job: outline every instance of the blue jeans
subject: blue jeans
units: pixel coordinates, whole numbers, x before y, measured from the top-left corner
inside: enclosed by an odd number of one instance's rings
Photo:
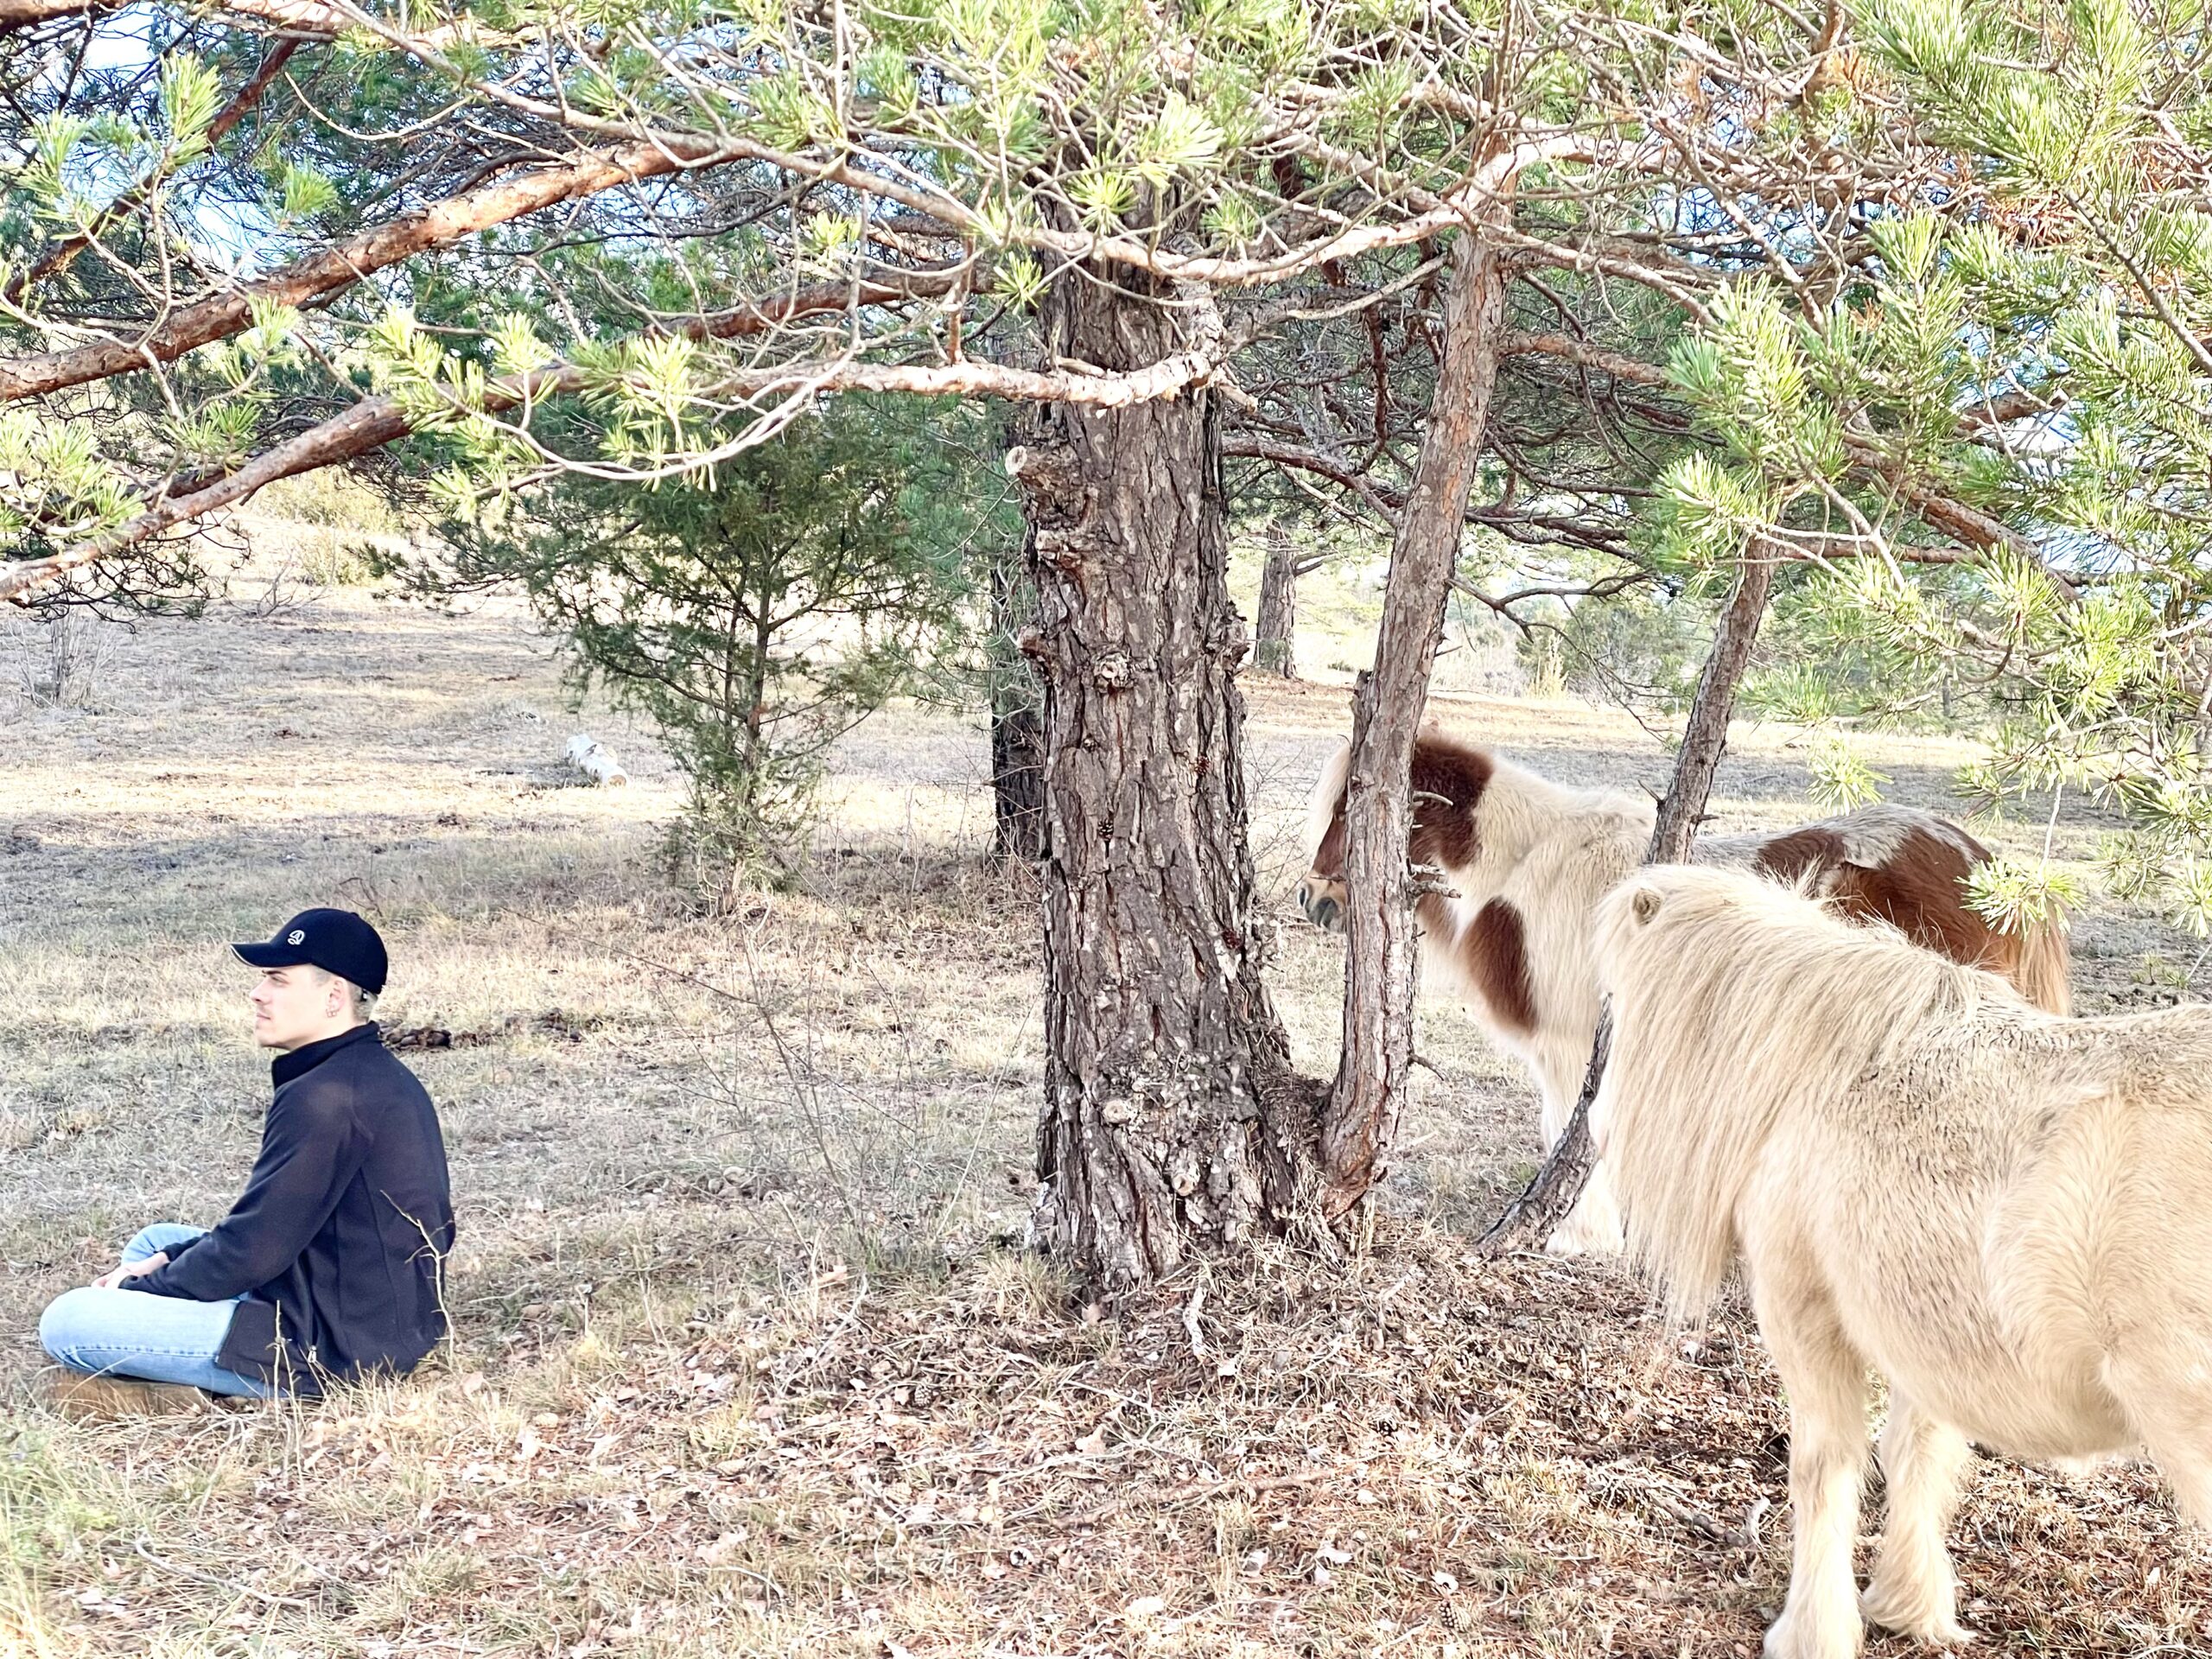
[[[219,1395],[266,1398],[276,1392],[266,1382],[223,1368],[216,1359],[229,1330],[237,1300],[197,1301],[122,1289],[85,1287],[67,1291],[48,1306],[40,1320],[40,1342],[48,1355],[69,1370],[93,1376],[111,1375],[199,1388]],[[177,1224],[156,1224],[140,1231],[122,1253],[124,1262],[143,1261],[206,1230]]]

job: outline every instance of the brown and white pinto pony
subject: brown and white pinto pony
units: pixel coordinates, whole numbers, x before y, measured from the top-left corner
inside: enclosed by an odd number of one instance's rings
[[[1643,858],[1656,810],[1650,800],[1606,790],[1568,788],[1432,728],[1417,738],[1412,767],[1411,861],[1437,868],[1451,893],[1423,894],[1416,902],[1429,978],[1456,994],[1496,1042],[1529,1066],[1541,1093],[1541,1138],[1547,1152],[1562,1135],[1584,1077],[1600,1009],[1590,935],[1598,899]],[[2069,1009],[2069,956],[2063,923],[2053,922],[2020,937],[1994,931],[1966,905],[1961,880],[1991,855],[1972,836],[1943,818],[1913,808],[1881,804],[1775,833],[1699,838],[1693,861],[1742,868],[1804,887],[1852,918],[1891,924],[1915,943],[1960,963],[2001,973],[2036,1005],[2062,1014]],[[1317,925],[1338,930],[1344,897],[1346,743],[1325,767],[1311,801],[1308,873],[1298,893],[1300,906]],[[1621,1221],[1602,1168],[1594,1172],[1580,1204],[1550,1243],[1555,1252],[1618,1250]]]

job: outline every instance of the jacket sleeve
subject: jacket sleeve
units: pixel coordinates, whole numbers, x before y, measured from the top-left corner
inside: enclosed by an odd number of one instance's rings
[[[278,1277],[291,1266],[329,1217],[366,1155],[367,1145],[347,1104],[347,1090],[334,1078],[319,1088],[294,1090],[272,1107],[259,1154],[244,1192],[226,1218],[162,1268],[122,1281],[126,1289],[188,1300],[218,1301],[244,1295]]]

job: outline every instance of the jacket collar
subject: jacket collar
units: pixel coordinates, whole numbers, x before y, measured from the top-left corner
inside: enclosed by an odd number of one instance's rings
[[[274,1086],[280,1089],[321,1064],[334,1054],[359,1042],[381,1042],[378,1024],[371,1020],[332,1037],[321,1039],[277,1057],[270,1063]]]

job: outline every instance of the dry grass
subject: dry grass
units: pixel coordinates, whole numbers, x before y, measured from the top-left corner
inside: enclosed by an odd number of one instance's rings
[[[1749,1654],[1786,1577],[1778,1395],[1753,1334],[1735,1313],[1688,1338],[1662,1330],[1638,1287],[1605,1268],[1466,1264],[1461,1245],[1534,1155],[1529,1091],[1450,1008],[1424,1011],[1427,1081],[1370,1249],[1338,1266],[1272,1252],[1104,1307],[1084,1307],[1019,1251],[1039,1058],[1030,893],[976,857],[989,827],[981,734],[970,722],[899,710],[849,741],[806,889],[711,918],[669,893],[654,860],[678,785],[647,734],[601,709],[567,714],[550,652],[504,601],[440,620],[334,586],[285,608],[253,592],[208,619],[113,632],[96,695],[56,704],[19,690],[44,630],[0,618],[0,1382],[21,1406],[0,1435],[0,1655]],[[374,914],[395,947],[388,1025],[451,1036],[411,1057],[445,1112],[461,1214],[452,1353],[408,1383],[357,1390],[322,1405],[99,1427],[61,1424],[29,1403],[36,1311],[149,1219],[218,1216],[250,1162],[266,1076],[240,1033],[244,978],[219,947],[328,899]],[[2211,1560],[2138,1468],[2075,1478],[1984,1462],[1955,1535],[1974,1622],[1999,1649],[2111,1655],[2212,1651]],[[1301,1061],[1318,1071],[1334,1051],[1338,957],[1289,907],[1299,800],[1345,708],[1340,688],[1255,688],[1255,845],[1282,939],[1274,982]],[[1446,714],[1562,777],[1656,780],[1664,759],[1628,721],[1575,706],[1459,699]],[[1726,823],[1779,822],[1803,811],[1796,734],[1743,732],[1715,810]],[[2083,925],[2091,1005],[2173,995],[2143,952],[2189,960],[2142,917],[2110,913]],[[1917,740],[1883,747],[1899,795],[1935,801],[1960,745]],[[578,728],[607,740],[634,779],[623,791],[566,786],[559,751]],[[2059,849],[2086,858],[2095,825],[2067,819]]]

